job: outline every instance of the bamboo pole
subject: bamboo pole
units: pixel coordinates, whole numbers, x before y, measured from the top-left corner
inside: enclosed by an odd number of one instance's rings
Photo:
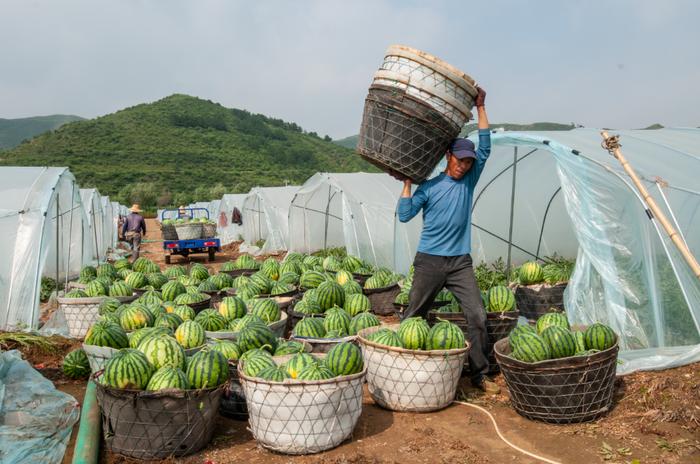
[[[700,265],[690,251],[677,230],[674,228],[641,181],[632,167],[622,153],[620,149],[619,136],[609,136],[607,131],[600,131],[604,140],[602,146],[608,151],[619,161],[625,171],[629,176],[653,215],[658,220],[697,278],[700,279]]]

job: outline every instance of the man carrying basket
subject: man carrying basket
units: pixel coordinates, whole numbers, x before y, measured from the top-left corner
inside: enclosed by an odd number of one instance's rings
[[[469,328],[468,339],[471,346],[469,357],[472,384],[483,391],[495,393],[501,389],[485,376],[488,371],[486,317],[481,297],[472,266],[471,251],[471,216],[474,190],[491,150],[489,125],[485,107],[485,91],[477,86],[478,93],[475,103],[477,109],[479,142],[477,149],[471,140],[459,137],[452,142],[446,154],[447,167],[443,173],[420,184],[411,196],[411,181],[406,178],[398,207],[398,217],[401,222],[408,222],[423,209],[423,227],[417,253],[414,262],[414,275],[409,297],[409,304],[403,315],[403,319],[414,316],[426,317],[437,294],[444,287],[453,293],[465,315]]]

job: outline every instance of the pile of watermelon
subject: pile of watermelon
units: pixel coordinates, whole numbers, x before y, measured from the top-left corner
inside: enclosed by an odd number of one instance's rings
[[[314,381],[331,379],[337,377],[355,374],[362,371],[364,364],[361,351],[354,343],[343,342],[334,346],[323,358],[302,352],[298,352],[290,357],[286,362],[278,364],[270,353],[264,350],[250,351],[244,354],[241,358],[243,362],[243,373],[248,376],[276,382]]]
[[[252,298],[246,301],[238,296],[229,296],[223,298],[216,309],[206,309],[197,314],[194,320],[205,330],[211,332],[221,331],[226,332],[239,332],[252,321],[267,326],[281,320],[282,312],[277,301],[271,298]]]
[[[132,264],[126,259],[119,259],[114,264],[102,263],[96,267],[86,266],[82,268],[78,282],[85,285],[85,289],[66,292],[65,298],[106,297],[123,297],[132,295],[134,289],[159,290],[169,279],[160,269],[157,264],[146,258],[140,257]]]
[[[216,224],[216,222],[210,219],[205,217],[197,218],[182,217],[175,219],[165,219],[162,221],[162,225],[176,225],[192,223],[212,224]]]
[[[367,311],[361,311],[352,317],[345,309],[338,307],[333,307],[325,312],[323,316],[308,316],[301,319],[293,328],[292,334],[296,337],[315,339],[336,339],[358,334],[361,329],[380,325],[379,319],[374,315]]]
[[[542,265],[534,261],[526,262],[519,267],[517,271],[517,279],[521,285],[535,285],[544,283],[552,285],[563,282],[567,282],[570,278],[574,268],[573,261],[561,259]]]
[[[508,338],[511,351],[511,357],[524,362],[532,363],[547,360],[586,355],[605,350],[614,346],[617,340],[617,336],[611,328],[603,324],[595,323],[582,331],[572,330],[564,313],[548,313],[541,316],[537,321],[535,327],[528,325],[519,325],[512,330]]]
[[[431,327],[422,317],[410,317],[401,322],[396,331],[388,328],[379,329],[368,336],[368,340],[381,345],[416,350],[446,350],[464,348],[465,344],[464,334],[458,326],[448,321],[441,321]]]

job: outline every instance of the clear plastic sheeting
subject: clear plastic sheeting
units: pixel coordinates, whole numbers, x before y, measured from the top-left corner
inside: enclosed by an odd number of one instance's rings
[[[244,227],[233,222],[233,215],[235,208],[242,216],[243,204],[246,194],[225,194],[222,198],[219,207],[219,212],[217,218],[217,228],[220,240],[222,245],[228,244],[238,240],[245,239],[244,234]]]
[[[642,369],[664,369],[700,360],[700,283],[658,222],[647,215],[646,205],[617,160],[600,146],[602,139],[597,129],[578,129],[564,132],[496,133],[492,135],[492,153],[477,187],[474,210],[473,249],[476,261],[510,257],[513,263],[554,253],[570,257],[578,248],[576,269],[564,297],[571,324],[606,323],[620,335],[620,375]],[[696,177],[700,167],[700,129],[664,129],[660,130],[610,131],[620,135],[622,151],[655,200],[678,230],[695,256],[700,255],[700,193]],[[410,251],[414,251],[420,229],[420,221],[416,221],[403,244]]]
[[[394,236],[393,232],[396,203],[402,188],[402,183],[385,174],[355,173],[348,174],[332,173],[317,173],[304,183],[295,196],[289,211],[289,250],[308,253],[331,247],[345,247],[348,253],[379,266],[394,267]]]
[[[9,464],[20,463],[60,463],[63,459],[73,426],[79,419],[79,405],[73,397],[56,389],[53,384],[22,359],[18,351],[14,350],[0,353],[0,462]]]
[[[41,280],[42,275],[63,281],[79,274],[82,265],[91,262],[90,253],[84,253],[85,242],[91,243],[85,235],[87,219],[82,206],[78,187],[72,174],[65,168],[19,167],[0,167],[0,235],[3,239],[0,243],[0,310],[0,329],[37,328],[39,320],[39,304]]]
[[[248,194],[244,200],[242,213],[243,219],[244,236],[247,243],[251,245],[257,245],[259,241],[265,241],[260,248],[262,253],[268,253],[287,249],[287,245],[289,238],[288,215],[291,202],[300,186],[288,186],[286,187],[254,187]]]
[[[105,241],[105,218],[102,206],[101,196],[96,189],[80,189],[80,194],[87,218],[86,226],[84,233],[86,240],[84,244],[84,253],[91,253],[91,258],[94,262],[103,261],[107,251],[108,245]]]

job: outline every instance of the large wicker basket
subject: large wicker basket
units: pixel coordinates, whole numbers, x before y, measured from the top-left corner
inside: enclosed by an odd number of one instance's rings
[[[607,413],[612,406],[618,350],[618,343],[606,350],[594,354],[550,360],[534,363],[521,362],[509,356],[511,352],[508,339],[503,339],[495,344],[496,358],[499,364],[509,390],[513,407],[520,414],[530,419],[559,424],[593,420]]]
[[[161,224],[161,234],[163,240],[178,240],[178,235],[177,230],[174,224]]]
[[[202,223],[186,223],[184,224],[176,224],[175,226],[179,240],[191,240],[198,239],[202,238]]]
[[[216,224],[210,223],[203,223],[202,226],[202,238],[211,238],[216,237],[217,233],[217,229]]]
[[[367,296],[370,302],[371,311],[376,314],[384,316],[394,314],[394,301],[401,290],[398,284],[394,284],[390,286],[376,289],[363,289],[363,294]]]
[[[564,292],[568,283],[562,283],[554,285],[540,284],[525,286],[520,285],[516,287],[515,294],[516,304],[522,316],[529,320],[535,320],[544,314],[551,312],[564,311]]]
[[[57,299],[59,310],[63,310],[67,323],[70,337],[77,338],[84,338],[87,332],[92,325],[99,320],[99,307],[106,297],[67,298],[59,297]]]

